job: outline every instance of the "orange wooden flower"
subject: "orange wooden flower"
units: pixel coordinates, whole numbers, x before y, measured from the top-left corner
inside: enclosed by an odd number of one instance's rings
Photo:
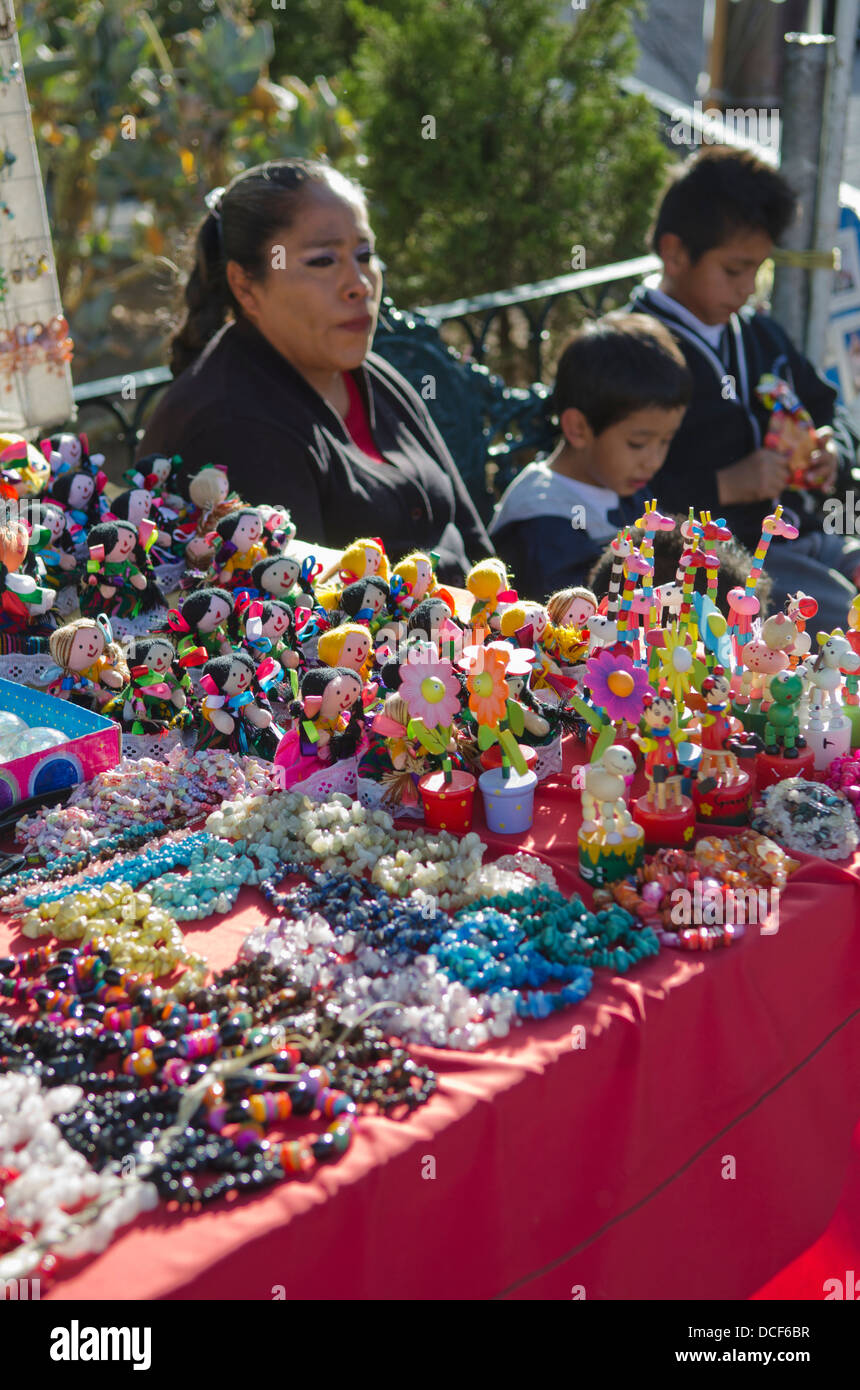
[[[508,661],[503,653],[485,648],[481,667],[467,677],[467,687],[469,691],[469,707],[479,724],[495,727],[506,717],[509,694],[505,678]]]

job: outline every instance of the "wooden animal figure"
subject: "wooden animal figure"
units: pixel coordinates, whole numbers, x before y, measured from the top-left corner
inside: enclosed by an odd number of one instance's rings
[[[582,798],[583,817],[582,830],[589,834],[604,830],[607,843],[620,843],[623,838],[637,838],[640,832],[633,822],[625,800],[626,780],[635,771],[635,759],[626,747],[611,745],[598,762],[590,764],[585,771]]]
[[[745,669],[739,696],[739,701],[760,700],[765,696],[765,678],[788,668],[790,664],[788,653],[793,649],[798,637],[798,630],[794,622],[783,612],[767,618],[762,626],[759,638],[745,644],[741,653],[741,663]]]
[[[800,675],[787,670],[772,677],[768,686],[772,702],[769,706],[764,731],[765,752],[773,754],[780,752],[787,758],[798,758],[800,748],[805,747],[805,741],[800,735],[800,726],[798,716],[798,707],[804,691],[804,682]]]
[[[817,638],[819,649],[808,670],[808,679],[810,691],[809,728],[821,728],[824,724],[825,707],[829,707],[828,711],[832,720],[841,715],[840,692],[844,673],[856,673],[860,667],[860,659],[840,629],[830,634],[818,633]]]
[[[806,623],[816,616],[819,605],[813,597],[798,590],[797,594],[789,595],[785,602],[784,609],[785,613],[795,624],[798,629],[798,638],[788,655],[792,670],[809,656],[811,649],[811,636],[806,631]]]
[[[618,628],[617,621],[605,614],[597,613],[588,619],[586,625],[589,635],[588,650],[589,654],[598,649],[614,645],[618,640]]]

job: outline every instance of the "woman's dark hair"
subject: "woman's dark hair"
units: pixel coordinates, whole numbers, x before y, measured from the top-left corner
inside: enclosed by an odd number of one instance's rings
[[[207,612],[213,597],[221,598],[232,610],[233,599],[230,593],[225,589],[215,586],[210,586],[195,591],[179,603],[179,612],[191,628],[195,628]]]
[[[390,592],[389,584],[377,575],[373,575],[353,583],[344,588],[340,596],[339,604],[341,612],[350,618],[354,618],[365,606],[365,595],[368,588],[376,587],[386,598],[386,608],[382,611],[387,611]]]
[[[654,317],[646,314],[614,312],[579,329],[564,350],[558,364],[554,389],[548,403],[549,409],[558,417],[569,408],[579,408],[596,436],[639,410],[654,407],[669,410],[688,405],[692,392],[692,377],[681,350],[667,328]]]
[[[717,605],[725,614],[728,610],[727,595],[732,588],[744,587],[753,565],[753,556],[740,542],[733,538],[715,546],[720,562],[718,573]],[[659,531],[653,536],[654,558],[653,584],[656,588],[674,581],[681,556],[688,544],[681,535],[680,524],[685,518],[678,516],[675,529],[671,532]],[[590,571],[588,583],[598,597],[603,597],[608,592],[614,554],[609,544]],[[768,616],[773,580],[764,570],[756,584],[756,593],[761,605],[761,617]]]
[[[344,667],[318,667],[306,672],[300,683],[301,699],[292,703],[289,707],[289,712],[294,719],[304,717],[302,700],[306,695],[323,695],[329,683],[336,679],[347,676],[361,684],[361,679],[355,671]],[[351,707],[349,720],[346,728],[332,736],[329,746],[335,759],[350,757],[355,753],[363,735],[363,705],[358,698]]]
[[[226,275],[227,261],[234,260],[254,279],[263,279],[268,271],[267,253],[276,234],[290,227],[296,221],[310,186],[325,186],[363,198],[361,187],[325,163],[296,158],[271,161],[247,170],[233,179],[200,225],[196,235],[193,267],[184,291],[187,312],[184,324],[172,339],[170,365],[175,378],[190,366],[225,322],[229,310],[238,317],[242,311],[229,286]]]
[[[220,692],[229,675],[231,665],[237,661],[242,664],[252,677],[256,671],[256,665],[253,659],[247,654],[241,651],[235,651],[230,654],[218,656],[207,661],[203,667],[202,674],[211,677]]]
[[[796,203],[795,195],[783,176],[748,151],[725,146],[715,146],[697,152],[674,170],[657,212],[651,236],[652,247],[659,254],[660,239],[664,233],[673,233],[679,237],[694,264],[706,252],[727,242],[738,232],[759,231],[766,233],[773,242],[778,242],[794,218]]]

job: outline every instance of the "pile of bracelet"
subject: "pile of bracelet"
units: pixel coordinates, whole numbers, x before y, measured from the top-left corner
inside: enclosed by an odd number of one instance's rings
[[[75,788],[65,806],[20,819],[16,832],[16,841],[27,854],[38,853],[46,860],[58,854],[70,854],[89,849],[108,833],[117,834],[129,829],[140,831],[147,823],[158,822],[170,826],[200,819],[225,800],[241,796],[266,797],[274,788],[271,765],[252,758],[233,757],[224,750],[208,750],[193,755],[179,745],[171,751],[164,763],[152,759],[126,760]]]
[[[850,756],[837,757],[830,764],[826,771],[824,780],[830,787],[843,793],[851,803],[856,815],[860,798],[860,749],[855,749]]]
[[[21,923],[23,934],[31,938],[52,935],[61,941],[79,941],[96,949],[109,948],[114,964],[125,970],[148,974],[156,978],[182,968],[184,972],[175,989],[182,992],[198,987],[206,977],[206,961],[187,949],[176,919],[155,904],[150,893],[136,893],[126,884],[107,884],[98,892],[82,891],[44,903]]]
[[[123,970],[112,949],[43,948],[0,962],[6,993],[29,1012],[17,1022],[0,1018],[0,1087],[26,1089],[29,1108],[21,1123],[5,1117],[0,1099],[0,1183],[4,1184],[6,1231],[0,1222],[0,1251],[9,1250],[23,1273],[40,1266],[47,1248],[70,1257],[105,1248],[115,1229],[161,1198],[184,1205],[205,1204],[233,1190],[251,1191],[335,1160],[348,1149],[359,1107],[397,1116],[423,1105],[436,1090],[436,1076],[362,1019],[345,1025],[333,1000],[294,981],[289,971],[263,953],[239,962],[181,999],[174,990],[154,988],[149,978]],[[28,1157],[20,1149],[37,1108],[38,1127],[51,1136],[54,1166],[74,1175],[74,1182],[51,1182],[42,1200],[31,1188]],[[289,1135],[315,1119],[318,1133]],[[91,1198],[87,1206],[69,1216],[67,1207]],[[0,1276],[11,1277],[3,1257]]]
[[[594,891],[595,904],[617,903],[655,931],[661,945],[688,950],[710,950],[717,946],[728,946],[741,939],[748,923],[764,924],[790,874],[799,866],[771,840],[749,829],[734,837],[703,837],[692,850],[662,849],[646,858],[633,880],[622,880]]]
[[[486,847],[475,832],[460,837],[444,831],[430,832],[413,829],[395,829],[390,816],[381,810],[372,811],[339,792],[318,805],[298,793],[290,792],[274,797],[250,798],[242,802],[225,804],[207,818],[206,829],[223,838],[274,847],[285,862],[300,865],[319,863],[324,871],[360,876],[369,871],[374,882],[394,896],[405,896],[417,889],[433,894],[440,908],[453,911],[475,896],[469,884],[480,866]]]
[[[231,910],[242,886],[257,884],[272,873],[278,862],[278,852],[267,845],[248,847],[242,842],[232,843],[201,831],[164,839],[138,855],[114,859],[106,870],[85,877],[86,889],[82,894],[76,882],[65,883],[58,887],[42,884],[38,892],[24,895],[23,907],[40,909],[38,915],[31,914],[25,921],[24,932],[29,935],[45,934],[37,928],[40,920],[53,920],[47,910],[51,904],[73,897],[77,904],[89,893],[115,884],[136,888],[148,883],[153,905],[172,912],[178,920],[195,920]],[[176,868],[187,868],[185,875],[173,872]]]

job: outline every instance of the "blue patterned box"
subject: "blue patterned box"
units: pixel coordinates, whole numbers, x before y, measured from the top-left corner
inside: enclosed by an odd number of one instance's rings
[[[98,773],[117,765],[121,756],[121,733],[118,725],[105,717],[58,698],[0,678],[0,710],[16,714],[31,727],[48,726],[67,734],[68,742],[0,764],[0,811],[20,801],[89,780]]]

